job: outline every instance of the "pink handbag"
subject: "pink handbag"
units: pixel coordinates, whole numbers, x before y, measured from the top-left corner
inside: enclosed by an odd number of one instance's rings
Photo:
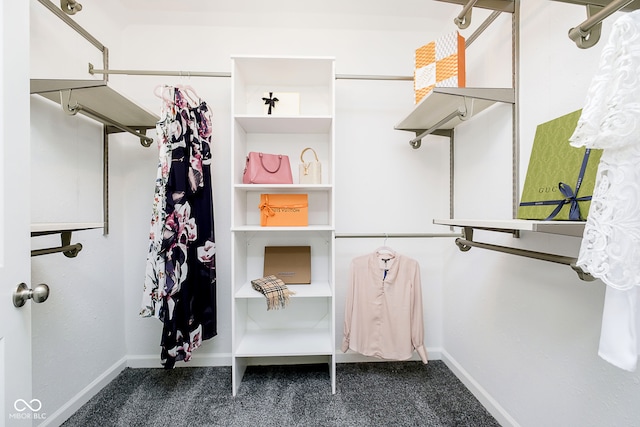
[[[290,164],[288,156],[284,155],[277,155],[258,152],[249,152],[246,159],[246,163],[243,175],[243,184],[293,184]]]

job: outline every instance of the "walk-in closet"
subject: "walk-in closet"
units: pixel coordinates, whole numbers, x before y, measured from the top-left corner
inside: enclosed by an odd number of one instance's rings
[[[0,426],[174,425],[497,426],[640,426],[640,376],[636,370],[640,331],[640,236],[636,164],[640,114],[640,0],[492,0],[302,1],[32,0],[1,3],[1,93],[0,264]],[[571,178],[533,189],[535,177],[568,168]],[[578,157],[544,152],[542,143],[555,139]]]

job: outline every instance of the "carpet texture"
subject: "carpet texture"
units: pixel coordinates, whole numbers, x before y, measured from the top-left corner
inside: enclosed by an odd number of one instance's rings
[[[63,424],[64,427],[113,426],[131,427],[138,426],[338,426],[370,427],[375,426],[430,426],[437,427],[460,426],[479,427],[500,426],[497,422],[453,374],[442,361],[430,361],[428,365],[417,362],[394,362],[337,364],[336,394],[331,395],[328,365],[248,366],[236,398],[231,395],[231,367],[163,369],[126,369]]]

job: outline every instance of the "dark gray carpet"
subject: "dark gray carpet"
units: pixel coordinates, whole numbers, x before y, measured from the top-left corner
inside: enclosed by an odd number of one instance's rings
[[[113,426],[306,426],[355,426],[360,427],[385,426],[469,426],[478,427],[500,426],[497,422],[461,383],[442,361],[430,361],[428,365],[417,362],[393,362],[338,364],[336,395],[331,395],[328,365],[262,366],[248,367],[236,398],[231,394],[231,367],[163,369],[126,369],[62,425],[66,427]]]

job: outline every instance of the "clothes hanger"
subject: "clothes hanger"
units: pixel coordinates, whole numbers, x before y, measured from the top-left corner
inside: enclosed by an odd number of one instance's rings
[[[163,100],[165,103],[169,104],[173,103],[173,96],[170,94],[171,90],[171,86],[166,85],[162,84],[158,84],[154,89],[154,95],[159,98]],[[169,92],[169,94],[166,93]]]
[[[201,99],[193,87],[189,85],[177,85],[176,87],[183,90],[187,96],[196,106],[202,104]]]
[[[392,257],[392,258],[396,256],[396,252],[391,247],[387,246],[387,242],[388,236],[385,232],[385,238],[382,246],[378,247],[375,252],[378,255],[388,255]]]

